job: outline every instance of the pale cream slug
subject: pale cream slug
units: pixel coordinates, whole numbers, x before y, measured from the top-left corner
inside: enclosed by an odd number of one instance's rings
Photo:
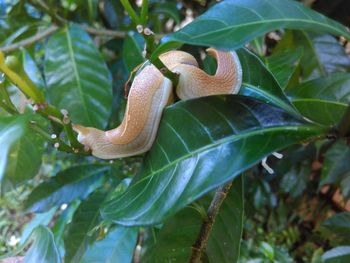
[[[78,140],[92,151],[92,155],[104,159],[111,159],[131,156],[143,153],[150,149],[155,139],[163,110],[172,100],[172,84],[170,80],[164,77],[158,69],[152,65],[145,65],[135,78],[131,86],[128,98],[127,105],[123,121],[117,128],[108,131],[104,131],[89,127],[84,127],[80,125],[73,125],[78,134]],[[217,59],[217,68],[215,76],[209,75],[199,68],[197,62],[193,56],[188,53],[181,51],[170,51],[165,53],[160,56],[160,60],[172,71],[179,74],[179,80],[176,90],[178,97],[184,100],[203,96],[225,94],[234,94],[238,93],[242,80],[242,69],[236,52],[224,52],[209,48],[208,53]]]

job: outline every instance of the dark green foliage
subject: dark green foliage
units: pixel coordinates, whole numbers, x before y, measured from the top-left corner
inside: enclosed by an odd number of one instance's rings
[[[201,256],[201,262],[296,262],[329,263],[350,262],[349,212],[344,211],[344,204],[350,196],[350,60],[348,54],[350,35],[346,27],[294,0],[227,0],[219,2],[212,0],[184,1],[141,1],[142,7],[128,0],[45,1],[29,0],[10,1],[0,0],[0,49],[20,59],[29,78],[45,97],[44,103],[34,105],[32,100],[24,96],[6,75],[0,74],[0,247],[1,259],[17,254],[25,255],[25,262],[80,262],[84,263],[131,262],[187,262],[203,237],[200,232],[211,223],[212,208],[218,209]],[[75,140],[76,134],[71,128],[72,123],[104,129],[115,128],[122,121],[126,104],[124,85],[130,76],[129,87],[133,80],[135,69],[148,58],[151,63],[159,64],[158,55],[171,50],[181,49],[194,55],[208,74],[215,74],[217,63],[210,57],[204,58],[204,50],[207,46],[237,52],[243,70],[242,85],[238,95],[220,95],[175,102],[164,110],[157,136],[151,150],[144,155],[110,161],[96,159]],[[233,180],[233,187],[226,192],[217,192],[219,187]],[[54,29],[43,37],[38,32],[46,32],[47,28]],[[215,207],[219,197],[223,204]],[[21,232],[22,240],[15,244]]]

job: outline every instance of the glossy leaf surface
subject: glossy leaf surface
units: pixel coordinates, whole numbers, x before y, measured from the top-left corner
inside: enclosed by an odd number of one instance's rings
[[[111,108],[112,88],[110,76],[106,65],[97,49],[88,34],[75,24],[60,30],[55,33],[50,37],[46,47],[45,62],[45,74],[48,90],[48,95],[51,102],[60,109],[64,109],[68,110],[73,122],[88,126],[92,126],[100,128],[104,128],[107,123]]]
[[[137,240],[137,228],[129,228],[120,226],[114,229],[107,233],[106,237],[102,240],[97,241],[89,247],[82,260],[81,263],[97,263],[95,262],[104,263],[129,263],[132,261],[133,255]]]
[[[69,203],[77,198],[85,198],[104,181],[103,174],[110,168],[103,166],[90,164],[88,165],[82,165],[74,166],[60,172],[54,177],[50,178],[50,180],[41,184],[32,191],[25,203],[25,208],[34,212],[41,212],[46,211],[53,206],[58,206],[65,203]]]
[[[341,34],[350,40],[350,34],[344,26],[314,11],[295,1],[289,0],[282,1],[278,0],[227,0],[216,5],[182,29],[165,38],[169,41],[176,41],[196,45],[210,46],[229,49],[235,49],[242,46],[256,37],[270,31],[282,28],[301,29],[329,33],[340,36]]]
[[[133,181],[124,194],[108,203],[102,210],[102,215],[106,218],[125,225],[147,225],[161,222],[165,219],[210,190],[233,178],[272,152],[286,147],[292,144],[323,134],[323,129],[318,126],[314,126],[294,117],[282,110],[258,101],[246,97],[232,96],[208,97],[180,102],[168,108],[165,112],[159,129],[157,138],[150,152],[145,159],[142,171]]]

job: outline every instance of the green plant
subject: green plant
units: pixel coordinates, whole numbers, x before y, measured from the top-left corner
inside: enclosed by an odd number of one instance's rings
[[[45,262],[225,262],[348,262],[350,257],[348,236],[350,219],[338,196],[350,197],[349,163],[350,109],[350,60],[344,49],[350,39],[350,34],[346,27],[293,0],[228,0],[214,5],[214,1],[141,1],[140,6],[127,0],[49,1],[34,0],[0,1],[0,51],[0,71],[4,73],[0,85],[0,174],[3,209],[9,211],[10,193],[22,187],[30,192],[15,213],[29,212],[33,219],[23,227],[21,240],[15,251],[5,255],[24,254],[26,262],[36,262],[39,258]],[[212,96],[186,101],[179,101],[165,109],[153,148],[146,155],[108,161],[96,159],[77,141],[72,122],[103,129],[114,127],[121,122],[125,106],[124,84],[134,77],[136,66],[148,60],[176,85],[178,76],[165,67],[158,57],[168,50],[181,48],[201,59],[204,47],[211,47],[236,51],[242,64],[243,82],[239,95]],[[215,71],[215,61],[209,57],[199,62],[208,73]],[[196,18],[186,26],[175,32],[175,29],[192,15]],[[12,231],[18,233],[19,224]]]

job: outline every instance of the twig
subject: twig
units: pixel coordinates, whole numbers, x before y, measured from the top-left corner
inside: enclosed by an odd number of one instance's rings
[[[338,123],[338,127],[339,135],[342,136],[349,136],[350,134],[350,104],[349,104],[346,111],[341,120],[339,124]]]
[[[28,46],[36,42],[37,42],[53,33],[58,29],[58,26],[54,25],[51,25],[51,26],[44,30],[39,32],[33,36],[18,42],[7,46],[1,47],[0,46],[0,51],[5,52],[10,52],[19,49],[19,48]]]
[[[82,26],[83,29],[90,34],[95,35],[109,36],[114,38],[118,38],[121,39],[126,37],[127,33],[128,32],[122,31],[111,30],[105,29],[98,29],[91,27],[86,26]]]
[[[195,243],[192,247],[192,253],[190,258],[189,263],[196,263],[200,262],[200,260],[202,253],[206,247],[209,236],[220,208],[228,193],[232,185],[232,180],[219,188],[218,188],[212,201],[208,209],[207,214],[207,219],[203,223],[198,237]]]
[[[138,239],[136,247],[134,251],[133,260],[132,262],[135,263],[139,263],[140,261],[140,256],[142,247],[142,243],[144,238],[144,229],[140,229],[138,235]]]

